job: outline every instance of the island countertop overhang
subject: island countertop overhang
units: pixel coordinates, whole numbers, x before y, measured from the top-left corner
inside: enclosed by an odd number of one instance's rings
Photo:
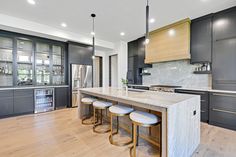
[[[85,88],[79,89],[80,92],[84,94],[91,94],[95,96],[106,98],[111,98],[111,97],[118,100],[123,100],[132,102],[136,103],[140,103],[148,105],[150,105],[163,108],[168,108],[175,105],[188,100],[191,99],[196,98],[200,100],[200,96],[196,95],[185,94],[175,93],[159,92],[155,91],[135,90],[132,89],[131,91],[129,90],[127,91],[123,89],[118,88],[106,87],[100,87],[96,88]]]

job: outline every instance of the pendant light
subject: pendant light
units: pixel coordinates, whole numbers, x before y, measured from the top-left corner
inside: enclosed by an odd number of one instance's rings
[[[145,44],[148,44],[149,42],[149,0],[147,0],[146,11],[146,31],[145,40]]]
[[[93,44],[92,42],[93,46],[93,54],[92,59],[95,59],[95,26],[94,28],[95,23],[94,25],[96,14],[91,14],[92,20],[92,33],[91,31],[92,39]]]

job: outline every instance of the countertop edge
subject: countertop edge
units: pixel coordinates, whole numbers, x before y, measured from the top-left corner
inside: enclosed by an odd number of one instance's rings
[[[50,86],[35,86],[25,87],[27,86],[21,87],[6,87],[0,88],[0,92],[2,90],[10,90],[25,89],[33,89],[48,88],[58,88],[69,87],[69,85],[62,85],[56,86],[58,85],[52,86],[54,85]]]

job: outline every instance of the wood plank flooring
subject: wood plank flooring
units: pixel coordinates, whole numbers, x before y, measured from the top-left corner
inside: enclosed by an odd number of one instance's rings
[[[9,118],[0,120],[0,157],[129,157],[129,146],[123,147],[119,147],[111,145],[108,140],[109,134],[97,134],[92,132],[91,126],[83,126],[77,116],[77,109],[64,109],[47,113]],[[202,124],[201,137],[201,144],[192,157],[236,157],[236,132],[229,130],[216,127],[205,124]],[[154,148],[141,146],[139,150],[139,156],[159,156]],[[148,145],[143,141],[141,141],[141,145]]]

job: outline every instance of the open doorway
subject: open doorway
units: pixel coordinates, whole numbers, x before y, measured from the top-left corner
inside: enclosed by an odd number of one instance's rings
[[[103,77],[102,79],[103,73],[102,69],[103,67],[103,63],[102,65],[103,59],[103,58],[99,56],[95,56],[95,58],[93,60],[93,80],[94,78],[93,83],[93,87],[102,87]]]
[[[109,86],[114,87],[118,87],[118,55],[113,55],[109,56]]]

